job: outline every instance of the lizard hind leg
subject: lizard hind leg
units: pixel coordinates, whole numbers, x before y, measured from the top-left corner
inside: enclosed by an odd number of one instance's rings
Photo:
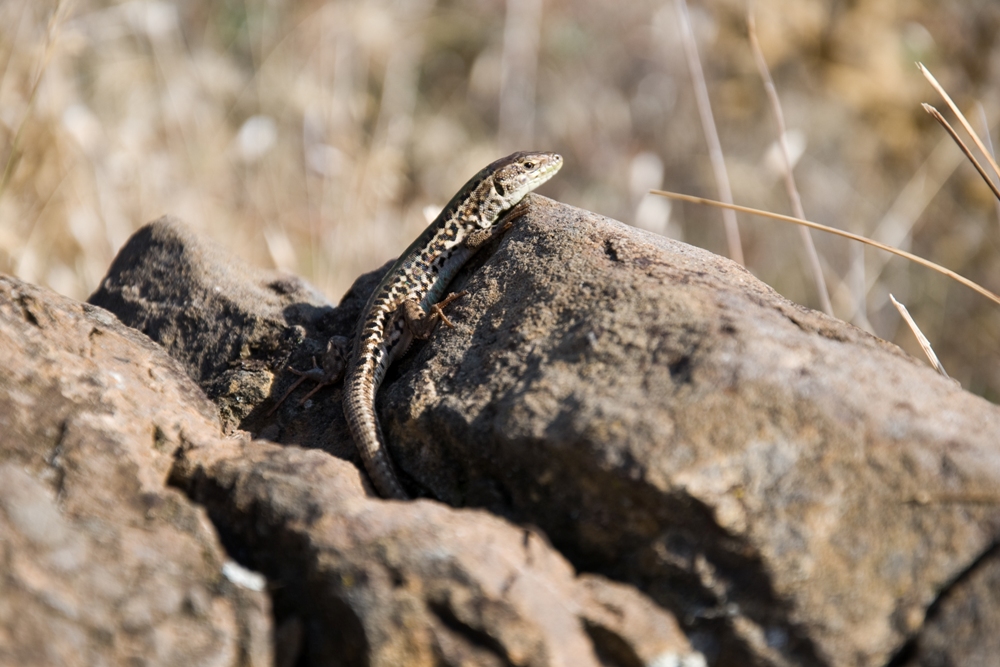
[[[403,301],[400,306],[400,311],[406,327],[413,337],[422,340],[428,339],[440,321],[450,328],[455,328],[453,324],[444,313],[443,309],[459,298],[467,295],[467,291],[458,292],[453,292],[437,303],[431,305],[429,312],[425,312],[417,302],[412,300]]]
[[[287,370],[298,377],[268,413],[268,417],[272,416],[291,394],[303,383],[308,380],[316,382],[316,386],[299,401],[298,406],[302,405],[322,388],[332,385],[340,378],[345,369],[347,356],[350,344],[349,339],[339,336],[332,336],[328,341],[320,364],[316,363],[315,357],[313,357],[313,367],[306,371],[300,371],[289,366]]]

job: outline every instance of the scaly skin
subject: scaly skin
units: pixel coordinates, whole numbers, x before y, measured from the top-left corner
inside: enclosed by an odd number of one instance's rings
[[[561,155],[541,152],[519,152],[494,162],[475,175],[452,199],[439,215],[390,268],[369,299],[359,323],[347,369],[343,404],[350,431],[376,489],[385,498],[408,499],[387,450],[375,410],[375,396],[389,365],[405,353],[414,338],[427,338],[439,319],[447,322],[440,308],[455,297],[440,300],[448,284],[461,267],[494,232],[498,221],[530,192],[551,178],[563,166]]]

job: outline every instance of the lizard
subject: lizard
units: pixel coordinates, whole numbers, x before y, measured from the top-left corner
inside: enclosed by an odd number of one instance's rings
[[[551,178],[562,166],[562,157],[555,153],[519,152],[493,162],[470,179],[415,241],[408,247],[387,272],[370,297],[359,323],[347,369],[343,405],[348,426],[372,482],[383,498],[408,499],[388,452],[375,409],[375,396],[389,366],[406,352],[414,338],[427,338],[439,320],[451,325],[441,309],[463,293],[457,293],[441,298],[448,284],[462,266],[492,235],[498,221],[530,192]]]
[[[449,283],[468,259],[500,229],[510,225],[498,225],[523,198],[557,173],[563,164],[562,156],[548,152],[518,152],[493,162],[470,179],[420,235],[393,264],[376,287],[363,310],[349,355],[344,355],[345,343],[342,339],[328,346],[323,367],[295,374],[316,380],[323,386],[333,383],[346,370],[343,398],[343,408],[350,432],[370,478],[379,494],[388,499],[408,499],[388,452],[375,409],[375,398],[388,367],[406,353],[414,339],[427,339],[439,322],[453,326],[442,309],[466,292],[453,293],[442,298]],[[300,378],[282,398],[279,405],[302,380]]]

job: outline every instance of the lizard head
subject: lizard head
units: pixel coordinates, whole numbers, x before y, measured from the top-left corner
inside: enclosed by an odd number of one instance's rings
[[[502,201],[505,209],[512,207],[518,203],[530,192],[548,180],[558,172],[563,163],[563,159],[559,154],[548,152],[518,152],[499,160],[493,164],[492,187]]]

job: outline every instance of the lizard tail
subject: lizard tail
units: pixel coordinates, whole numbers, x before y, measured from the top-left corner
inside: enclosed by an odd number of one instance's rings
[[[403,500],[410,498],[400,482],[391,458],[386,449],[385,442],[375,410],[374,398],[378,387],[371,374],[360,369],[349,375],[345,384],[345,414],[349,429],[369,475],[379,494],[384,498]]]

